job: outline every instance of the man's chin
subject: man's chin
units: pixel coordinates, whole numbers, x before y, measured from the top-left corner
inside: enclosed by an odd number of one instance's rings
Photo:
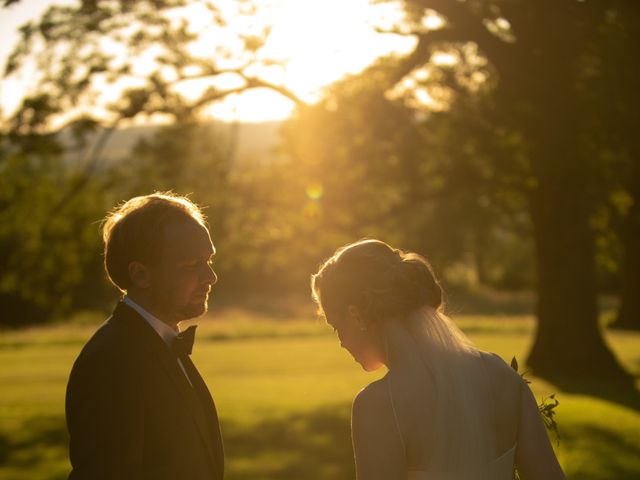
[[[204,314],[208,311],[208,306],[207,301],[203,303],[193,304],[183,307],[182,312],[183,320],[186,320],[198,317]]]

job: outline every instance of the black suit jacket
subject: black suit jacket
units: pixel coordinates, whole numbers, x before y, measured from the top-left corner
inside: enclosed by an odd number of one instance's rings
[[[137,479],[170,480],[222,480],[224,468],[223,449],[217,414],[212,398],[204,382],[189,358],[183,356],[182,361],[192,385],[187,380],[174,355],[160,337],[140,315],[121,301],[112,315],[88,341],[74,364],[67,387],[66,408],[67,424],[70,435],[71,480],[132,480]]]

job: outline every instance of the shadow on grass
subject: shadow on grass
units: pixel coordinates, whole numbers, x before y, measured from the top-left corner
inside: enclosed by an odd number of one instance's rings
[[[350,406],[346,404],[324,408],[305,413],[288,415],[249,424],[231,419],[223,419],[222,426],[225,444],[226,468],[225,480],[245,480],[258,478],[262,480],[312,480],[319,479],[345,480],[355,478],[349,423]],[[10,435],[0,431],[0,478],[61,480],[67,478],[68,472],[63,470],[68,452],[68,435],[63,417],[35,417],[24,422],[18,431]]]
[[[607,382],[592,382],[578,381],[568,378],[550,378],[549,380],[563,391],[568,393],[585,395],[593,397],[620,405],[640,413],[640,393],[636,387],[633,378],[631,378]]]
[[[355,478],[349,427],[349,405],[342,404],[291,415],[284,415],[255,423],[223,418],[222,426],[225,442],[227,465],[225,479],[230,480],[317,480],[321,479],[344,480]],[[618,480],[630,480],[640,478],[640,446],[627,436],[617,433],[613,424],[610,429],[586,423],[574,425],[569,429],[562,429],[560,449],[566,449],[570,465],[566,465],[571,480],[603,480],[611,478]],[[67,434],[63,417],[38,417],[26,421],[14,439],[0,433],[0,477],[23,480],[32,479],[60,480],[66,478]],[[3,476],[3,472],[19,472],[9,476]]]
[[[581,465],[580,471],[573,471],[569,478],[579,480],[604,480],[608,479],[625,480],[637,480],[640,476],[640,445],[611,430],[590,424],[580,424],[572,427],[571,431],[563,432],[560,447],[568,446],[571,450],[580,453],[571,456],[575,464]],[[571,471],[572,465],[568,465],[568,470]]]
[[[263,480],[326,479],[345,480],[355,478],[349,423],[350,405],[326,407],[306,413],[266,420],[257,424],[246,425],[232,421],[223,421],[222,426],[228,467],[224,478],[231,480],[245,480],[259,478]]]
[[[54,417],[36,417],[30,418],[23,422],[19,430],[10,436],[5,432],[0,432],[0,477],[10,479],[27,479],[36,478],[44,480],[59,480],[66,479],[68,475],[66,460],[68,453],[68,436],[64,416]]]

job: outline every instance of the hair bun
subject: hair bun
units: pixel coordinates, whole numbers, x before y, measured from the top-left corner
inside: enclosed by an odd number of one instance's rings
[[[409,300],[416,309],[425,304],[437,309],[442,305],[442,290],[435,278],[430,266],[424,259],[415,254],[410,253],[405,255],[395,268],[397,275],[397,282],[399,287],[403,289],[408,301]]]
[[[312,276],[312,289],[314,298],[323,310],[341,314],[348,305],[357,305],[369,318],[382,320],[405,317],[417,309],[427,306],[437,309],[442,306],[442,291],[427,260],[417,253],[410,253],[396,249],[381,241],[373,239],[366,239],[338,249],[332,258],[326,261],[316,274]]]

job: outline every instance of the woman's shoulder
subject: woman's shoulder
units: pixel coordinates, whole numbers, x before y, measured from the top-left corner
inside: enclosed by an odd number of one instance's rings
[[[353,411],[379,412],[391,408],[391,403],[388,384],[387,374],[382,378],[371,383],[362,389],[355,397],[353,403]]]
[[[388,386],[388,377],[386,376],[381,379],[373,382],[359,392],[354,399],[352,411],[352,435],[357,459],[367,459],[366,463],[378,464],[383,470],[388,469],[391,464],[402,463],[402,470],[406,472],[405,457],[405,447],[403,438],[398,425],[394,411]],[[387,475],[383,478],[396,478],[396,475]],[[390,461],[393,457],[398,461]]]
[[[515,405],[519,405],[519,401],[523,384],[523,380],[520,374],[509,365],[498,355],[494,353],[481,351],[480,353],[487,376],[493,393],[492,395],[498,407],[508,409]]]
[[[483,363],[490,385],[491,410],[495,422],[497,453],[503,452],[514,444],[516,440],[522,388],[523,381],[519,374],[496,353],[480,352]]]
[[[505,360],[496,353],[483,351],[479,351],[485,369],[492,380],[502,384],[506,383],[515,385],[520,383],[521,377]]]

